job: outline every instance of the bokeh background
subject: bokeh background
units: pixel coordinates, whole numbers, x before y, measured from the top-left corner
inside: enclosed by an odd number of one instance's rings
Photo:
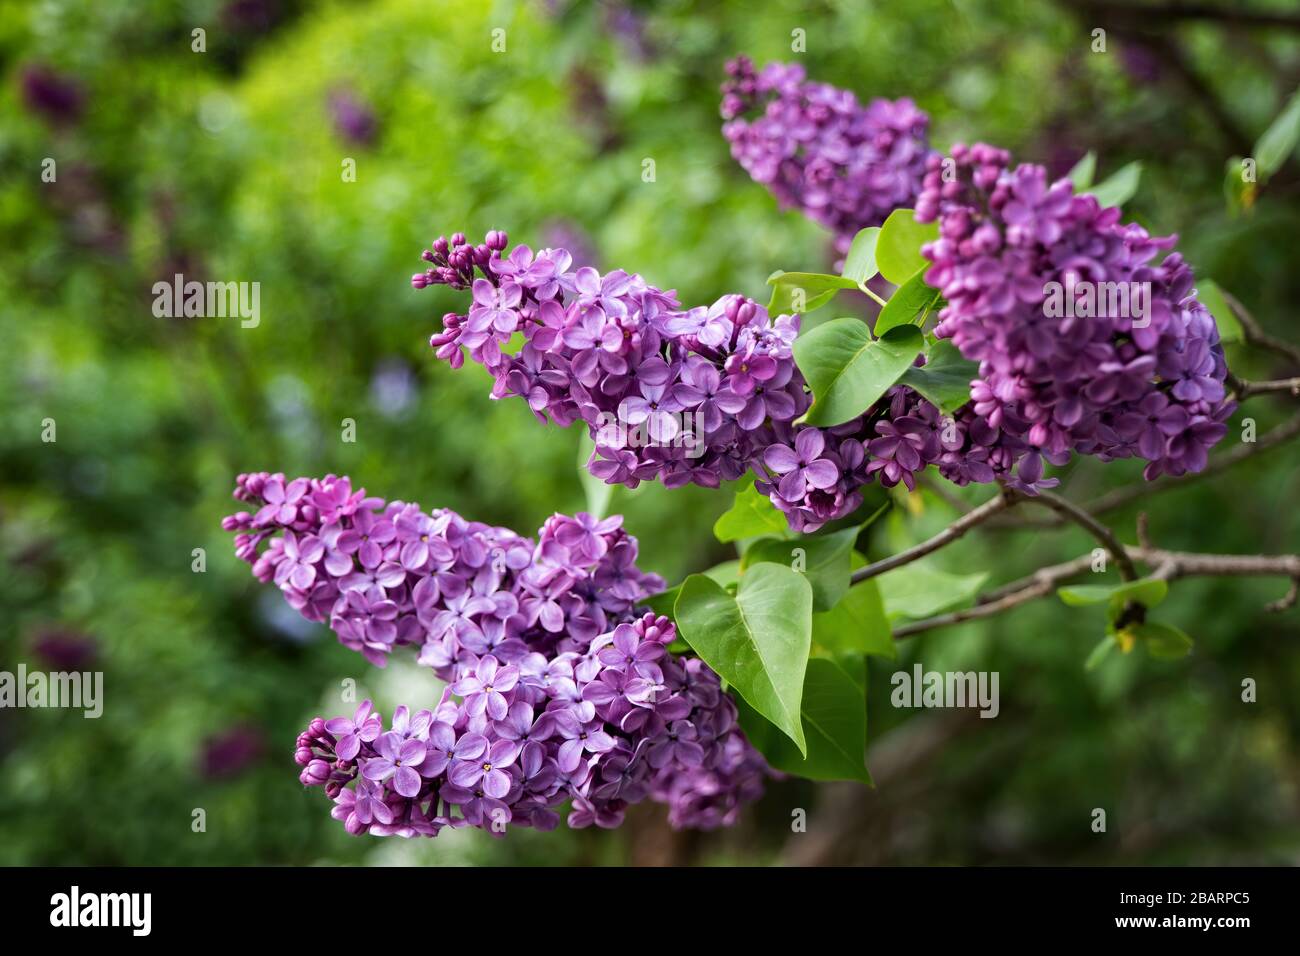
[[[870,95],[911,96],[932,115],[935,146],[984,138],[1063,174],[1089,147],[1099,153],[1099,178],[1137,158],[1146,170],[1128,213],[1157,232],[1179,232],[1187,259],[1236,295],[1275,333],[1299,340],[1298,174],[1293,161],[1244,209],[1224,193],[1225,160],[1245,154],[1300,81],[1300,24],[1252,27],[1248,13],[1289,5],[1235,2],[1223,18],[1172,19],[1155,4],[987,0],[666,3],[412,0],[0,0],[0,669],[96,669],[105,672],[105,713],[0,709],[0,864],[623,863],[1293,863],[1300,860],[1300,612],[1265,614],[1283,581],[1181,581],[1161,614],[1197,639],[1194,655],[1176,663],[1116,655],[1092,673],[1082,663],[1102,632],[1101,612],[1042,601],[995,620],[905,641],[900,666],[1000,671],[1002,715],[891,709],[888,662],[872,661],[869,737],[876,787],[776,783],[733,831],[674,834],[655,805],[640,806],[618,832],[446,833],[431,841],[352,839],[328,815],[327,801],[297,783],[292,741],[312,715],[341,713],[340,683],[350,677],[384,709],[430,699],[429,673],[405,663],[378,672],[254,581],[220,528],[237,472],[346,473],[372,491],[531,532],[551,513],[584,507],[577,432],[538,426],[522,402],[492,403],[481,369],[448,370],[426,347],[453,295],[409,288],[422,249],[439,233],[506,228],[515,241],[569,246],[580,261],[637,271],[694,304],[737,290],[760,298],[771,270],[826,270],[832,257],[826,235],[747,180],[719,135],[717,92],[726,58],[799,59],[813,76]],[[1159,545],[1207,551],[1295,551],[1300,545],[1300,450],[1292,446],[1111,516],[1127,539],[1144,507]],[[643,564],[674,580],[729,556],[709,532],[729,493],[645,488],[612,499],[642,543]],[[943,553],[941,567],[1006,580],[1091,547],[1074,531],[988,531]],[[262,323],[153,317],[151,285],[179,271],[189,278],[260,281]],[[883,554],[934,531],[955,513],[941,499],[918,493],[875,527],[872,547]],[[1064,476],[1075,501],[1139,480],[1135,464],[1084,462]],[[1239,413],[1221,451],[1237,442],[1244,414],[1265,430],[1288,415],[1286,398],[1261,398]],[[1234,346],[1231,365],[1252,378],[1295,373]],[[808,809],[808,833],[791,834],[792,809]],[[1092,808],[1108,809],[1108,833],[1091,832]],[[1258,703],[1240,701],[1244,677],[1258,682]],[[806,30],[807,53],[791,53],[791,30]],[[357,442],[341,441],[342,419],[356,420]],[[57,160],[57,182],[41,181],[44,158]],[[207,832],[191,832],[193,809],[206,810]],[[191,571],[193,548],[206,549],[206,572]],[[1095,28],[1107,29],[1107,52],[1092,52]],[[44,419],[57,421],[57,442],[41,441]],[[190,49],[196,27],[206,29],[206,53]],[[506,29],[506,53],[490,49],[496,27]],[[642,182],[643,159],[655,159],[656,182]]]

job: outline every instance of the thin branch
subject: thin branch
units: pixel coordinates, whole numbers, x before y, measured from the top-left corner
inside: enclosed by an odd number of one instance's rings
[[[1141,546],[1127,550],[1134,559],[1159,570],[1161,576],[1168,580],[1196,576],[1281,576],[1290,578],[1291,584],[1286,596],[1266,606],[1267,610],[1277,612],[1293,606],[1300,595],[1300,555],[1234,555],[1193,553]],[[1085,555],[1068,562],[1039,569],[1031,575],[981,596],[972,607],[901,625],[894,630],[894,639],[903,639],[923,632],[996,615],[1049,594],[1061,583],[1089,569],[1092,563],[1091,556]]]
[[[856,584],[924,557],[960,538],[968,531],[1012,506],[1020,497],[1018,493],[1004,488],[993,498],[963,515],[935,536],[920,544],[857,570],[851,577],[851,583]]]
[[[922,632],[996,615],[1052,592],[1058,584],[1087,570],[1093,562],[1090,555],[1059,565],[1041,569],[1030,576],[980,598],[972,607],[901,625],[895,628],[893,633],[896,640],[906,638]]]
[[[1300,347],[1281,339],[1275,337],[1265,331],[1258,321],[1236,297],[1224,290],[1220,290],[1225,300],[1242,326],[1246,342],[1259,348],[1274,352],[1287,358],[1300,368]]]
[[[1232,389],[1239,399],[1245,399],[1254,395],[1279,392],[1288,393],[1295,397],[1300,397],[1300,377],[1267,381],[1249,381],[1240,379],[1230,375],[1229,380]]]
[[[1117,565],[1122,581],[1135,581],[1138,576],[1135,568],[1124,547],[1111,530],[1091,515],[1088,511],[1049,491],[1040,491],[1036,497],[1029,499],[1050,508],[1064,519],[1072,522],[1085,530],[1098,540],[1110,553]]]

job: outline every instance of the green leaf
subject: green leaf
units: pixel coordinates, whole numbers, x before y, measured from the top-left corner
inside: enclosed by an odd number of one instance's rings
[[[1108,633],[1092,650],[1085,661],[1084,667],[1085,671],[1092,671],[1097,668],[1117,645],[1116,638]]]
[[[1068,177],[1072,183],[1076,193],[1084,193],[1092,184],[1096,167],[1096,155],[1094,151],[1090,150],[1080,159],[1068,173]]]
[[[706,575],[691,575],[682,583],[674,611],[679,632],[697,654],[753,708],[773,723],[797,745],[800,753],[807,756],[807,745],[799,712],[811,641],[812,590],[806,578],[787,567],[763,562],[744,573],[734,596]]]
[[[902,618],[922,619],[968,603],[973,599],[988,576],[988,572],[979,572],[965,575],[946,572],[934,567],[925,561],[918,561],[880,575],[875,579],[878,583],[888,619],[892,621]]]
[[[850,556],[860,528],[855,526],[830,534],[786,540],[767,538],[754,542],[741,557],[740,568],[743,574],[759,563],[765,562],[791,567],[797,557],[801,559],[803,570],[798,572],[806,576],[812,588],[814,611],[827,611],[834,607],[849,589]]]
[[[865,764],[867,732],[866,700],[863,685],[856,681],[839,662],[815,657],[808,662],[802,694],[801,717],[807,736],[807,748],[805,756],[784,736],[743,701],[738,701],[739,721],[750,742],[762,753],[771,766],[786,773],[813,780],[851,780],[873,785]],[[865,668],[860,657],[855,666]]]
[[[881,228],[875,254],[880,273],[893,284],[901,286],[919,270],[928,267],[929,263],[920,253],[921,246],[938,238],[939,232],[937,223],[920,224],[916,222],[914,209],[894,209]]]
[[[893,328],[906,325],[923,326],[930,313],[934,310],[941,299],[941,293],[925,284],[923,277],[926,270],[922,269],[902,283],[882,308],[875,321],[875,333],[881,335]]]
[[[591,474],[587,469],[586,464],[596,447],[590,436],[584,433],[579,441],[578,460],[578,472],[586,503],[586,510],[596,518],[603,518],[607,513],[616,485],[608,484]]]
[[[855,653],[897,659],[897,651],[876,578],[852,586],[840,601],[828,612],[814,613],[812,621],[812,644],[834,654]]]
[[[1130,629],[1133,634],[1144,641],[1147,650],[1151,657],[1159,659],[1176,659],[1186,656],[1193,648],[1193,640],[1186,633],[1175,627],[1153,622],[1134,624]]]
[[[859,231],[854,238],[845,259],[842,276],[862,285],[877,274],[876,251],[877,241],[881,231],[880,227],[868,227]]]
[[[1101,183],[1085,191],[1094,196],[1102,207],[1121,206],[1136,193],[1140,181],[1141,171],[1141,163],[1136,161],[1125,165]]]
[[[732,507],[716,520],[713,531],[717,540],[724,543],[757,536],[787,533],[788,523],[784,515],[771,503],[770,499],[756,490],[751,479],[743,488],[735,492]]]
[[[733,559],[718,564],[703,572],[707,576],[723,587],[738,584],[741,572],[741,562],[737,559]]]
[[[926,366],[921,367],[913,366],[906,370],[899,382],[914,389],[945,413],[951,413],[970,401],[970,382],[978,376],[978,363],[965,359],[949,339],[939,339],[929,347]]]
[[[793,272],[774,273],[767,282],[775,287],[768,308],[769,313],[774,316],[782,314],[806,314],[827,303],[841,289],[858,289],[857,283],[846,277],[824,274]],[[803,296],[802,309],[798,300],[799,296]]]
[[[814,403],[802,420],[811,425],[832,426],[849,421],[873,405],[902,375],[920,353],[923,342],[921,331],[912,325],[895,328],[878,339],[873,339],[866,325],[856,318],[840,318],[824,324],[797,338],[794,344],[795,361],[813,390]]]
[[[1058,588],[1057,595],[1068,606],[1087,606],[1109,601],[1120,606],[1129,601],[1133,601],[1151,609],[1162,602],[1168,593],[1168,584],[1164,579],[1154,578],[1144,578],[1136,581],[1111,585],[1087,585]]]
[[[1261,183],[1282,167],[1300,140],[1300,90],[1297,90],[1282,111],[1254,145],[1253,153],[1257,166],[1257,178]]]
[[[1225,343],[1241,342],[1244,338],[1244,331],[1240,322],[1217,283],[1210,279],[1202,279],[1197,282],[1196,293],[1199,300],[1210,312],[1214,318],[1218,329],[1221,341]]]

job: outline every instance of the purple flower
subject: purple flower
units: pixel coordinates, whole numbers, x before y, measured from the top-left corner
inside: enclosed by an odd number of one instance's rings
[[[518,667],[512,666],[500,667],[499,662],[494,656],[488,655],[480,659],[472,674],[463,678],[452,686],[452,691],[465,698],[466,711],[472,716],[478,716],[486,712],[489,717],[495,720],[503,719],[508,714],[508,703],[504,695],[515,687],[519,676]]]
[[[555,717],[555,727],[559,735],[563,740],[557,755],[557,762],[560,769],[567,772],[574,770],[582,758],[583,753],[599,754],[607,752],[615,747],[615,739],[604,731],[598,721],[582,722],[570,711],[559,711]]]
[[[395,790],[403,797],[413,797],[418,794],[421,784],[419,769],[426,759],[427,747],[425,742],[416,738],[404,739],[401,734],[391,731],[380,736],[374,746],[379,756],[366,761],[362,769],[362,777],[378,783],[395,776]]]
[[[360,751],[361,744],[375,741],[382,732],[382,722],[378,715],[374,715],[371,700],[365,700],[359,705],[351,719],[338,717],[324,723],[324,728],[339,739],[335,747],[335,752],[340,759],[351,762]]]
[[[519,743],[506,739],[498,739],[477,758],[452,761],[448,779],[455,785],[470,790],[481,789],[486,796],[500,800],[508,795],[511,785],[511,778],[507,770],[515,761],[520,751]]]
[[[815,428],[805,428],[798,431],[793,448],[785,445],[775,444],[768,447],[764,454],[764,463],[775,473],[782,476],[778,488],[782,497],[791,500],[802,498],[807,488],[823,489],[833,486],[839,477],[839,470],[833,462],[820,456],[825,447],[825,441],[821,432]]]
[[[440,510],[423,517],[416,506],[356,496],[346,479],[303,480],[292,529],[257,523],[268,487],[284,499],[284,475],[241,474],[235,496],[251,505],[222,523],[235,534],[238,554],[264,582],[294,558],[285,542],[318,539],[323,553],[308,593],[291,587],[282,593],[305,617],[329,621],[343,643],[382,667],[390,653],[411,644],[447,687],[435,707],[395,709],[388,733],[367,700],[351,717],[315,718],[299,736],[293,754],[303,785],[321,787],[334,804],[332,814],[350,833],[405,837],[434,836],[444,826],[477,826],[499,835],[503,824],[549,829],[559,823],[558,806],[577,798],[576,825],[615,823],[628,803],[648,797],[666,802],[673,825],[712,826],[733,820],[740,806],[758,796],[766,767],[736,729],[734,706],[702,661],[678,661],[666,649],[676,636],[670,619],[635,612],[646,597],[663,589],[663,581],[636,568],[636,543],[616,521],[554,515],[532,540]],[[332,560],[345,534],[358,554],[369,539],[382,551],[376,567],[355,571],[352,558]],[[439,543],[440,556],[396,566],[394,559],[411,542]],[[393,526],[393,539],[374,543],[373,530]],[[493,647],[493,653],[475,656],[477,646]],[[696,767],[694,744],[704,755]]]

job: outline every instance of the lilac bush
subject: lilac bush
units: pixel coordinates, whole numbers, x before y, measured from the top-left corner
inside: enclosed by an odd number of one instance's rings
[[[616,519],[553,515],[534,540],[439,509],[426,513],[416,505],[370,497],[344,477],[287,480],[281,473],[240,475],[234,497],[250,506],[222,522],[235,536],[236,553],[308,620],[328,623],[342,643],[382,668],[395,650],[408,645],[446,686],[434,706],[413,710],[399,706],[387,726],[368,700],[349,715],[313,719],[297,740],[296,758],[304,785],[322,787],[334,804],[333,815],[353,834],[433,836],[443,827],[475,826],[500,834],[507,825],[554,829],[565,801],[573,801],[569,826],[617,826],[627,806],[648,798],[667,804],[672,826],[710,828],[733,823],[741,806],[757,797],[770,770],[737,726],[737,709],[707,665],[667,650],[677,636],[673,622],[644,608],[644,599],[663,589],[663,580],[636,567],[637,544]]]
[[[812,532],[859,509],[867,483],[913,488],[927,466],[957,485],[994,483],[1030,496],[1058,484],[1044,470],[1075,455],[1146,459],[1146,479],[1201,470],[1234,408],[1215,320],[1196,297],[1191,270],[1167,238],[1121,220],[1121,212],[991,145],[955,146],[947,158],[927,147],[927,118],[908,100],[861,103],[849,92],[806,81],[801,67],[773,63],[760,73],[744,57],[729,65],[722,110],[733,154],[754,178],[834,232],[842,254],[861,229],[884,250],[897,210],[915,206],[896,271],[879,270],[939,310],[932,333],[917,332],[929,311],[883,310],[871,328],[840,318],[800,339],[802,316],[748,298],[734,293],[693,308],[636,274],[578,266],[568,250],[514,245],[497,229],[476,244],[460,233],[434,240],[412,287],[444,286],[469,295],[465,313],[447,313],[429,345],[455,370],[469,358],[492,375],[492,398],[521,397],[539,421],[584,426],[594,445],[585,467],[606,483],[716,486],[748,475],[797,532]],[[648,799],[665,803],[673,827],[727,826],[779,768],[819,779],[869,779],[853,752],[865,748],[865,701],[851,664],[814,655],[791,665],[782,654],[813,645],[812,617],[857,583],[847,548],[825,566],[816,593],[801,569],[749,569],[729,585],[695,574],[674,591],[673,610],[692,651],[678,654],[678,623],[650,606],[665,582],[637,568],[637,544],[617,517],[554,514],[531,539],[441,510],[373,497],[334,474],[318,480],[257,472],[239,476],[234,496],[249,507],[225,519],[239,557],[307,619],[325,624],[377,668],[404,646],[444,684],[427,708],[397,707],[387,724],[367,700],[348,715],[314,718],[296,741],[301,783],[323,788],[350,834],[434,836],[445,826],[555,828],[566,805],[570,827],[617,827],[629,805]],[[816,668],[815,688],[849,742],[807,739],[800,693]],[[792,275],[826,301],[840,288],[861,288],[877,274],[854,246],[854,276]],[[1145,609],[1117,600],[1113,627],[1144,622]],[[775,745],[748,719],[756,714],[785,735]],[[741,710],[705,657],[727,681],[765,758],[740,728]],[[925,243],[911,229],[933,223],[938,238]],[[773,526],[761,515],[745,529],[765,535]],[[847,367],[870,349],[880,350],[850,376]],[[1108,299],[1100,287],[1138,296]]]

